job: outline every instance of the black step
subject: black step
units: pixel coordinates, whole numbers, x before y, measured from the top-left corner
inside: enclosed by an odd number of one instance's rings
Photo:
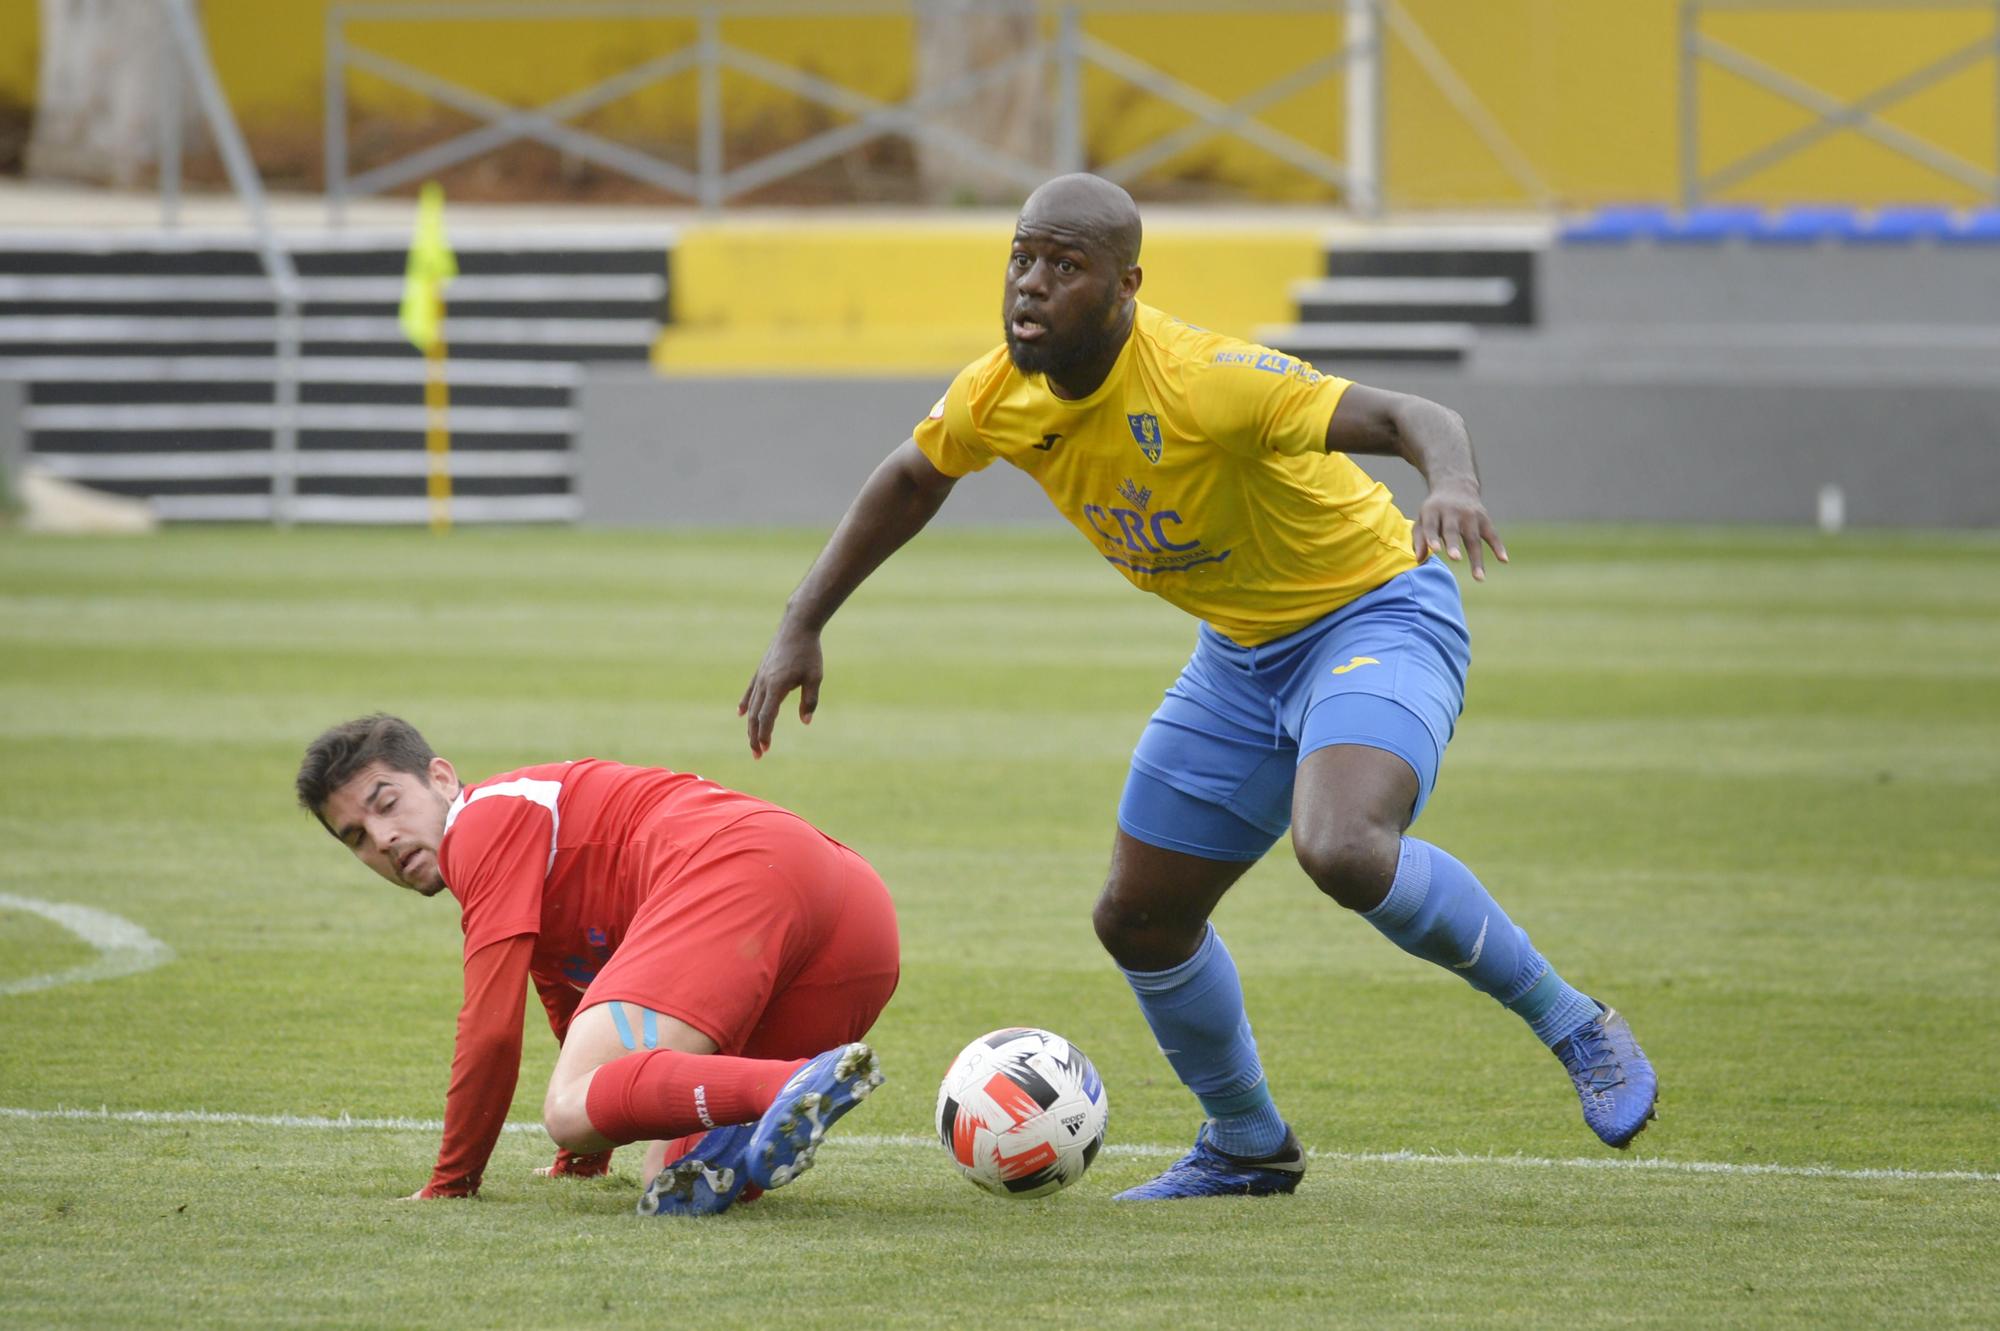
[[[1532,325],[1536,320],[1535,282],[1536,254],[1528,251],[1482,250],[1383,250],[1375,251],[1330,251],[1327,255],[1328,282],[1301,284],[1301,320],[1448,320],[1480,324]],[[1476,287],[1497,282],[1511,289],[1504,303],[1489,300],[1433,301],[1418,295],[1425,284],[1447,291],[1457,287]],[[1343,284],[1413,288],[1413,298],[1336,301],[1328,297]]]

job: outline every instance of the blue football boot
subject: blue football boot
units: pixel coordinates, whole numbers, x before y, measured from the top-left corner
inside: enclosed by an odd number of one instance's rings
[[[1555,1044],[1552,1049],[1569,1073],[1579,1095],[1586,1124],[1609,1146],[1623,1149],[1654,1118],[1658,1090],[1657,1077],[1624,1018],[1600,1002],[1600,1015]]]
[[[1295,1135],[1288,1129],[1284,1143],[1273,1156],[1250,1162],[1224,1153],[1210,1143],[1210,1125],[1204,1122],[1193,1149],[1156,1178],[1113,1196],[1116,1201],[1151,1201],[1213,1196],[1261,1196],[1293,1193],[1305,1171],[1305,1155]]]
[[[753,1125],[741,1124],[717,1128],[705,1134],[687,1156],[664,1167],[651,1182],[636,1207],[640,1216],[701,1216],[717,1214],[735,1203],[749,1182],[744,1158]]]
[[[829,1049],[808,1062],[790,1077],[769,1109],[754,1126],[746,1148],[749,1181],[766,1190],[783,1186],[810,1168],[826,1130],[885,1081],[876,1054],[867,1044],[856,1042]]]

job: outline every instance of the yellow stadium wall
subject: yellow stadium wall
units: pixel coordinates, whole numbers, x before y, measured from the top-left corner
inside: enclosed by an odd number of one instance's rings
[[[1678,0],[1402,0],[1402,4],[1563,206],[1677,197],[1680,185]],[[692,19],[352,24],[352,41],[511,103],[532,106],[692,40]],[[1992,10],[1927,10],[1919,3],[1886,13],[1709,13],[1705,33],[1848,102],[1995,31]],[[1087,16],[1085,30],[1227,103],[1335,48],[1343,25],[1331,2],[1328,13],[1102,14]],[[252,140],[313,141],[319,135],[326,0],[202,0],[217,67]],[[1440,92],[1406,43],[1392,36],[1386,70],[1385,174],[1391,206],[1418,209],[1530,206],[1534,199]],[[724,40],[888,101],[908,95],[913,24],[905,17],[725,19]],[[1851,132],[1839,132],[1719,196],[1750,201],[1974,202],[1974,189]],[[1990,173],[1997,162],[1995,58],[1991,56],[1881,113],[1882,120]],[[1153,192],[1188,194],[1187,182],[1271,201],[1332,201],[1332,190],[1233,137],[1192,146],[1155,173]],[[1710,171],[1812,122],[1808,112],[1713,65],[1704,68],[1702,162]],[[1101,70],[1085,71],[1089,154],[1110,161],[1188,120],[1186,114]],[[697,85],[691,72],[597,112],[588,125],[636,143],[692,145]],[[760,151],[829,123],[822,111],[769,86],[731,73],[723,84],[734,144]],[[1264,112],[1261,119],[1334,159],[1345,157],[1339,80],[1322,81]],[[33,100],[37,24],[35,0],[0,0],[0,99]],[[352,77],[349,97],[365,118],[421,122],[433,112],[427,100],[365,75]]]
[[[1001,292],[1012,219],[989,212],[934,220],[827,221],[749,218],[680,227],[673,255],[673,318],[655,348],[654,363],[662,371],[712,373],[951,372],[1001,341]],[[1185,217],[1146,224],[1141,299],[1199,325],[1247,338],[1257,326],[1291,319],[1290,283],[1319,269],[1321,228],[1293,223],[1220,225]]]
[[[36,0],[0,0],[0,101],[26,105],[32,103],[37,85],[40,29],[39,8]]]

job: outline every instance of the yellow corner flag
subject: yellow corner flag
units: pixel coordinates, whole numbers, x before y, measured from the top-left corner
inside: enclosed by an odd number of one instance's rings
[[[404,334],[423,353],[426,363],[425,397],[426,415],[427,490],[431,530],[442,533],[451,526],[451,478],[449,460],[449,399],[442,328],[444,309],[442,287],[458,275],[457,262],[443,231],[443,190],[434,180],[422,186],[416,225],[408,258],[399,321]]]
[[[457,260],[445,236],[443,221],[444,196],[441,187],[433,180],[422,187],[416,224],[407,260],[405,284],[398,319],[405,335],[417,349],[429,355],[440,341],[444,284],[459,276]]]

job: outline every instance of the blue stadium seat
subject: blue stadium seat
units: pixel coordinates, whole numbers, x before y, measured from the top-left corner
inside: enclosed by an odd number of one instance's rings
[[[1752,205],[1706,205],[1679,212],[1659,204],[1606,205],[1587,218],[1569,222],[1557,234],[1564,244],[1617,245],[1646,242],[1664,245],[1709,245],[1738,240],[1774,245],[1808,245],[1826,242],[1894,245],[1925,242],[2000,244],[2000,208],[1983,208],[1964,215],[1942,205],[1892,205],[1869,212],[1847,205],[1793,205],[1773,215]]]
[[[1936,240],[1954,230],[1955,220],[1951,210],[1935,205],[1885,207],[1877,210],[1853,239],[1875,244],[1905,244]]]
[[[1853,208],[1844,206],[1803,205],[1787,208],[1752,237],[1757,243],[1802,245],[1830,241],[1847,241],[1857,238],[1862,232],[1861,222]]]
[[[1560,242],[1573,244],[1623,244],[1657,238],[1672,226],[1673,216],[1667,208],[1657,205],[1611,205],[1599,208],[1589,219],[1566,225],[1559,234]]]
[[[1949,244],[2000,244],[2000,208],[1985,208],[1974,211],[1957,226],[1939,238],[1943,242]]]
[[[1747,238],[1758,233],[1766,222],[1762,210],[1753,206],[1731,205],[1711,205],[1690,209],[1679,215],[1668,230],[1659,237],[1662,242],[1673,244],[1715,244],[1730,240]]]

